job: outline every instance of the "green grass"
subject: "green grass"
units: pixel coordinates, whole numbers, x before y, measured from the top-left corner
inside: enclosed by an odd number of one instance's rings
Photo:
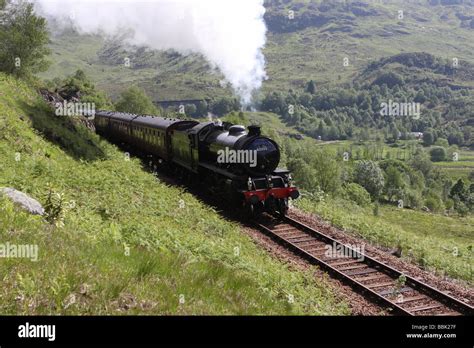
[[[0,186],[14,187],[45,203],[49,185],[55,192],[63,195],[64,224],[52,225],[40,217],[27,214],[5,199],[0,199],[0,243],[35,244],[39,246],[39,259],[36,263],[27,259],[0,258],[0,314],[285,314],[338,315],[350,313],[347,305],[334,296],[323,279],[315,279],[312,272],[293,271],[260,248],[233,223],[226,221],[212,209],[181,189],[168,186],[143,169],[138,159],[129,159],[114,147],[72,120],[54,117],[35,92],[22,83],[0,73]],[[294,304],[287,301],[290,294],[294,296]]]
[[[352,153],[352,159],[358,159],[371,158],[376,160],[387,159],[398,159],[404,161],[410,159],[415,150],[417,145],[421,145],[421,141],[411,140],[398,140],[396,147],[382,142],[368,141],[363,144],[359,144],[355,141],[351,140],[344,141],[326,142],[314,142],[313,145],[320,145],[336,156],[342,157],[345,152]],[[462,149],[457,151],[448,149],[448,156],[454,152],[459,153],[458,161],[451,161],[433,162],[433,166],[449,176],[452,180],[457,180],[461,178],[467,179],[472,171],[474,171],[474,151],[466,149]],[[428,154],[432,147],[425,147],[424,149]]]
[[[459,156],[457,161],[451,161],[435,162],[434,166],[441,169],[444,173],[448,174],[452,179],[456,180],[460,178],[467,179],[471,176],[474,171],[474,151],[468,150],[460,150],[458,152]]]
[[[402,246],[402,257],[438,273],[461,279],[473,285],[474,257],[473,245],[474,237],[474,217],[470,216],[463,218],[433,214],[388,206],[380,206],[378,217],[373,215],[372,207],[363,208],[349,202],[335,199],[327,199],[321,202],[316,202],[304,198],[296,202],[297,206],[307,211],[316,213],[333,224],[376,245],[393,248]]]

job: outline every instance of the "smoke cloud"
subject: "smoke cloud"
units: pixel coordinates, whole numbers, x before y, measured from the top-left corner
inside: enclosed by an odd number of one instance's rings
[[[262,0],[79,0],[34,0],[36,9],[42,16],[55,19],[63,25],[73,25],[80,33],[114,35],[124,30],[133,30],[133,36],[130,43],[160,50],[173,49],[183,54],[200,53],[215,67],[219,69],[245,104],[249,104],[254,91],[259,89],[265,77],[265,60],[262,51],[266,38],[266,28],[263,18],[265,10]]]

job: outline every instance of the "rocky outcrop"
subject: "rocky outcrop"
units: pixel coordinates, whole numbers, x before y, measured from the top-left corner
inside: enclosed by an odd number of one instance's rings
[[[44,215],[44,209],[40,203],[36,200],[30,197],[24,193],[19,191],[12,188],[8,188],[2,187],[4,188],[0,188],[0,195],[5,196],[15,203],[23,209],[34,215]]]

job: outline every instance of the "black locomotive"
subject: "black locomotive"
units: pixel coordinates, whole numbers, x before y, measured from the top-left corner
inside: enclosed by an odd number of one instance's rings
[[[141,152],[152,156],[160,163],[166,163],[182,176],[192,181],[201,183],[214,194],[226,200],[237,202],[245,207],[254,215],[264,211],[286,214],[289,198],[295,199],[299,197],[299,191],[292,184],[291,176],[288,170],[277,169],[280,159],[280,152],[277,144],[272,140],[261,135],[260,126],[250,126],[247,131],[243,126],[210,122],[200,123],[195,121],[104,111],[100,111],[95,114],[94,120],[97,132],[108,136],[114,140],[127,143]]]

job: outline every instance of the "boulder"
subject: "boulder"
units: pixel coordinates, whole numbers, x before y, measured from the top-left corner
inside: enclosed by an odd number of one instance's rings
[[[2,187],[4,188],[0,188],[0,194],[4,195],[25,210],[34,215],[44,215],[44,209],[40,203],[36,200],[30,197],[24,193],[19,191],[12,188],[8,188]]]

